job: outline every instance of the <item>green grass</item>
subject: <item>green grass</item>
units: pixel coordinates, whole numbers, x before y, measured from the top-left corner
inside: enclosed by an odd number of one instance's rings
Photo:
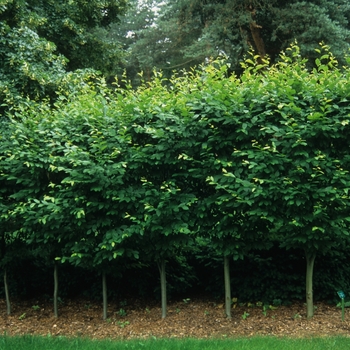
[[[233,339],[224,339],[218,340],[212,339],[208,340],[186,339],[179,340],[173,339],[162,339],[119,341],[105,340],[101,341],[78,338],[72,339],[61,337],[34,337],[30,336],[16,337],[2,336],[0,339],[0,350],[21,350],[25,349],[32,350],[125,350],[137,349],[148,350],[236,350],[297,350],[301,349],[306,350],[326,350],[333,349],[342,350],[349,349],[350,345],[350,338],[340,337],[300,339],[279,338],[271,337],[260,337]]]

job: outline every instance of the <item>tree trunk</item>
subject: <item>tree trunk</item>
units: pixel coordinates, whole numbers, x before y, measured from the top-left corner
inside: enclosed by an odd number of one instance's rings
[[[57,319],[58,315],[58,266],[56,260],[54,263],[54,292],[53,296],[54,308],[54,315]]]
[[[313,317],[314,313],[313,296],[313,277],[314,263],[316,255],[315,253],[311,253],[305,252],[306,260],[306,298],[307,314],[307,318],[309,318]]]
[[[158,264],[159,271],[160,273],[161,293],[161,300],[162,314],[162,318],[164,318],[166,317],[167,309],[167,304],[166,285],[166,266],[165,259],[161,259],[161,260]]]
[[[102,285],[103,303],[103,320],[106,320],[107,318],[107,287],[106,274],[104,271],[102,274]]]
[[[4,274],[4,287],[5,293],[6,305],[7,315],[10,315],[11,313],[11,306],[10,302],[8,286],[7,275],[7,270],[5,267]]]
[[[230,260],[229,256],[224,256],[224,274],[225,294],[225,311],[227,318],[231,319],[231,293],[230,274]]]
[[[8,285],[7,274],[7,269],[5,265],[4,267],[4,277],[3,275],[4,281],[4,289],[5,293],[6,305],[7,315],[10,315],[11,313],[11,307],[9,295]],[[5,237],[3,234],[2,237],[0,239],[0,255],[3,259],[5,257],[6,253],[6,244]]]
[[[253,5],[252,3],[247,7],[250,12],[251,17],[250,28],[251,33],[254,43],[256,50],[260,57],[260,63],[262,63],[262,60],[266,55],[265,45],[263,40],[261,36],[261,32],[262,26],[258,25],[255,20],[256,14],[256,10]]]

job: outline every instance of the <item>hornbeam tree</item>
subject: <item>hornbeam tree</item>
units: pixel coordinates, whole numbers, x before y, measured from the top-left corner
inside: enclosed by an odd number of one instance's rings
[[[196,210],[198,224],[200,228],[199,234],[204,238],[208,239],[213,249],[223,256],[225,301],[225,310],[227,317],[231,319],[231,309],[232,305],[231,292],[230,261],[244,258],[251,249],[266,249],[271,245],[269,237],[269,230],[272,226],[259,209],[257,203],[246,198],[246,192],[254,190],[255,185],[246,180],[245,165],[240,158],[235,156],[234,149],[250,147],[252,143],[248,135],[246,139],[237,138],[237,126],[236,113],[239,113],[241,106],[240,89],[241,81],[234,76],[227,78],[228,66],[221,66],[219,61],[217,69],[212,66],[204,67],[203,72],[197,76],[197,86],[188,84],[195,92],[188,97],[188,105],[194,117],[188,127],[189,131],[188,142],[194,143],[187,149],[187,157],[191,174],[200,185],[196,191],[198,202]],[[229,176],[231,169],[235,169],[235,177]]]
[[[133,192],[138,194],[138,200],[135,204],[135,209],[130,214],[130,219],[139,230],[138,246],[142,247],[140,254],[149,261],[156,262],[159,268],[161,289],[162,319],[166,317],[167,298],[166,293],[166,260],[174,256],[189,246],[193,240],[192,229],[193,217],[191,208],[197,199],[189,185],[189,176],[182,154],[187,152],[188,143],[184,142],[185,124],[185,119],[181,114],[182,95],[177,96],[165,86],[162,77],[158,76],[148,87],[141,87],[129,101],[125,102],[126,110],[130,110],[132,116],[127,132],[131,147],[131,157],[128,162],[128,166],[133,182]]]
[[[261,242],[268,245],[269,239],[278,240],[281,246],[287,249],[296,248],[304,251],[306,263],[306,297],[308,318],[313,316],[313,278],[314,262],[317,255],[328,254],[334,249],[346,246],[349,241],[348,213],[350,202],[349,192],[349,158],[347,150],[349,146],[348,89],[349,68],[338,69],[336,60],[324,44],[317,51],[319,57],[314,61],[315,68],[311,72],[306,68],[307,60],[301,57],[299,48],[295,45],[288,50],[288,54],[282,54],[279,63],[270,67],[270,63],[258,55],[243,64],[244,72],[239,78],[232,76],[225,78],[226,66],[208,66],[200,77],[200,85],[186,85],[193,93],[188,95],[188,103],[195,125],[192,129],[201,127],[205,136],[197,139],[202,146],[195,159],[195,153],[190,153],[194,166],[193,170],[199,178],[201,173],[208,175],[207,181],[216,191],[208,197],[207,212],[203,211],[205,218],[214,218],[212,242],[218,241],[225,249],[224,254],[228,255],[230,248],[229,239],[236,250],[235,254],[242,254],[255,240],[257,249]],[[229,310],[227,297],[227,315]],[[194,165],[199,163],[199,170]]]
[[[250,146],[235,149],[232,156],[240,158],[245,167],[244,176],[255,187],[245,193],[245,200],[257,203],[257,209],[265,218],[274,223],[274,228],[270,231],[279,238],[281,246],[288,249],[295,248],[304,250],[306,263],[306,292],[307,316],[312,317],[314,312],[313,301],[313,276],[315,256],[329,253],[333,249],[344,246],[349,243],[348,222],[348,211],[350,200],[348,192],[349,180],[349,158],[346,151],[349,140],[349,125],[347,101],[348,87],[346,82],[349,71],[348,67],[343,74],[328,47],[324,46],[317,50],[320,56],[315,62],[316,68],[311,72],[306,69],[306,60],[301,58],[299,48],[295,46],[290,49],[290,56],[282,55],[280,63],[263,73],[261,65],[256,65],[254,75],[248,66],[242,76],[241,114],[236,113],[236,140],[245,139],[250,140]],[[234,168],[226,176],[237,178]]]

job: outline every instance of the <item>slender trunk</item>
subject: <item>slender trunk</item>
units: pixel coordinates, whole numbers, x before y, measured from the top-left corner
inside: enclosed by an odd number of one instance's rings
[[[166,266],[165,259],[161,259],[161,260],[158,264],[159,271],[160,273],[161,293],[161,300],[162,314],[162,318],[164,318],[166,317],[167,309],[167,304],[166,285]]]
[[[145,70],[145,80],[146,82],[150,82],[151,80],[151,68],[147,67]]]
[[[7,274],[7,269],[5,265],[4,267],[4,277],[3,275],[4,281],[4,289],[5,293],[6,305],[7,315],[10,315],[11,313],[11,307],[9,295],[8,285]],[[3,234],[2,237],[0,239],[0,255],[2,259],[5,257],[6,253],[6,244],[5,237]]]
[[[230,275],[230,260],[229,256],[224,256],[224,274],[225,294],[225,311],[227,318],[231,319],[231,294]]]
[[[103,320],[106,320],[107,318],[107,285],[106,274],[104,271],[102,274],[102,285],[103,303]]]
[[[11,313],[11,306],[10,302],[8,286],[7,275],[7,270],[5,267],[4,274],[4,287],[5,291],[6,305],[7,315],[10,315]]]
[[[313,296],[313,277],[314,263],[316,255],[315,253],[311,253],[305,252],[306,260],[306,298],[307,314],[307,318],[309,318],[313,317],[314,313]]]
[[[53,296],[54,308],[54,315],[57,319],[58,315],[58,266],[56,260],[54,263],[54,292]]]

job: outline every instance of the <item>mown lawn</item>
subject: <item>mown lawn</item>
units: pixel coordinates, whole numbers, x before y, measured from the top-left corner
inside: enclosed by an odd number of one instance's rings
[[[122,341],[102,340],[93,340],[78,338],[71,339],[63,337],[42,337],[24,336],[16,337],[2,336],[0,339],[0,350],[21,350],[25,349],[32,350],[113,350],[135,349],[152,350],[203,350],[207,349],[220,350],[230,350],[234,349],[247,350],[292,350],[297,350],[301,349],[306,350],[330,350],[328,349],[347,350],[350,348],[350,338],[344,337],[311,338],[305,339],[282,338],[270,337],[259,337],[232,339],[163,339],[135,340]]]

